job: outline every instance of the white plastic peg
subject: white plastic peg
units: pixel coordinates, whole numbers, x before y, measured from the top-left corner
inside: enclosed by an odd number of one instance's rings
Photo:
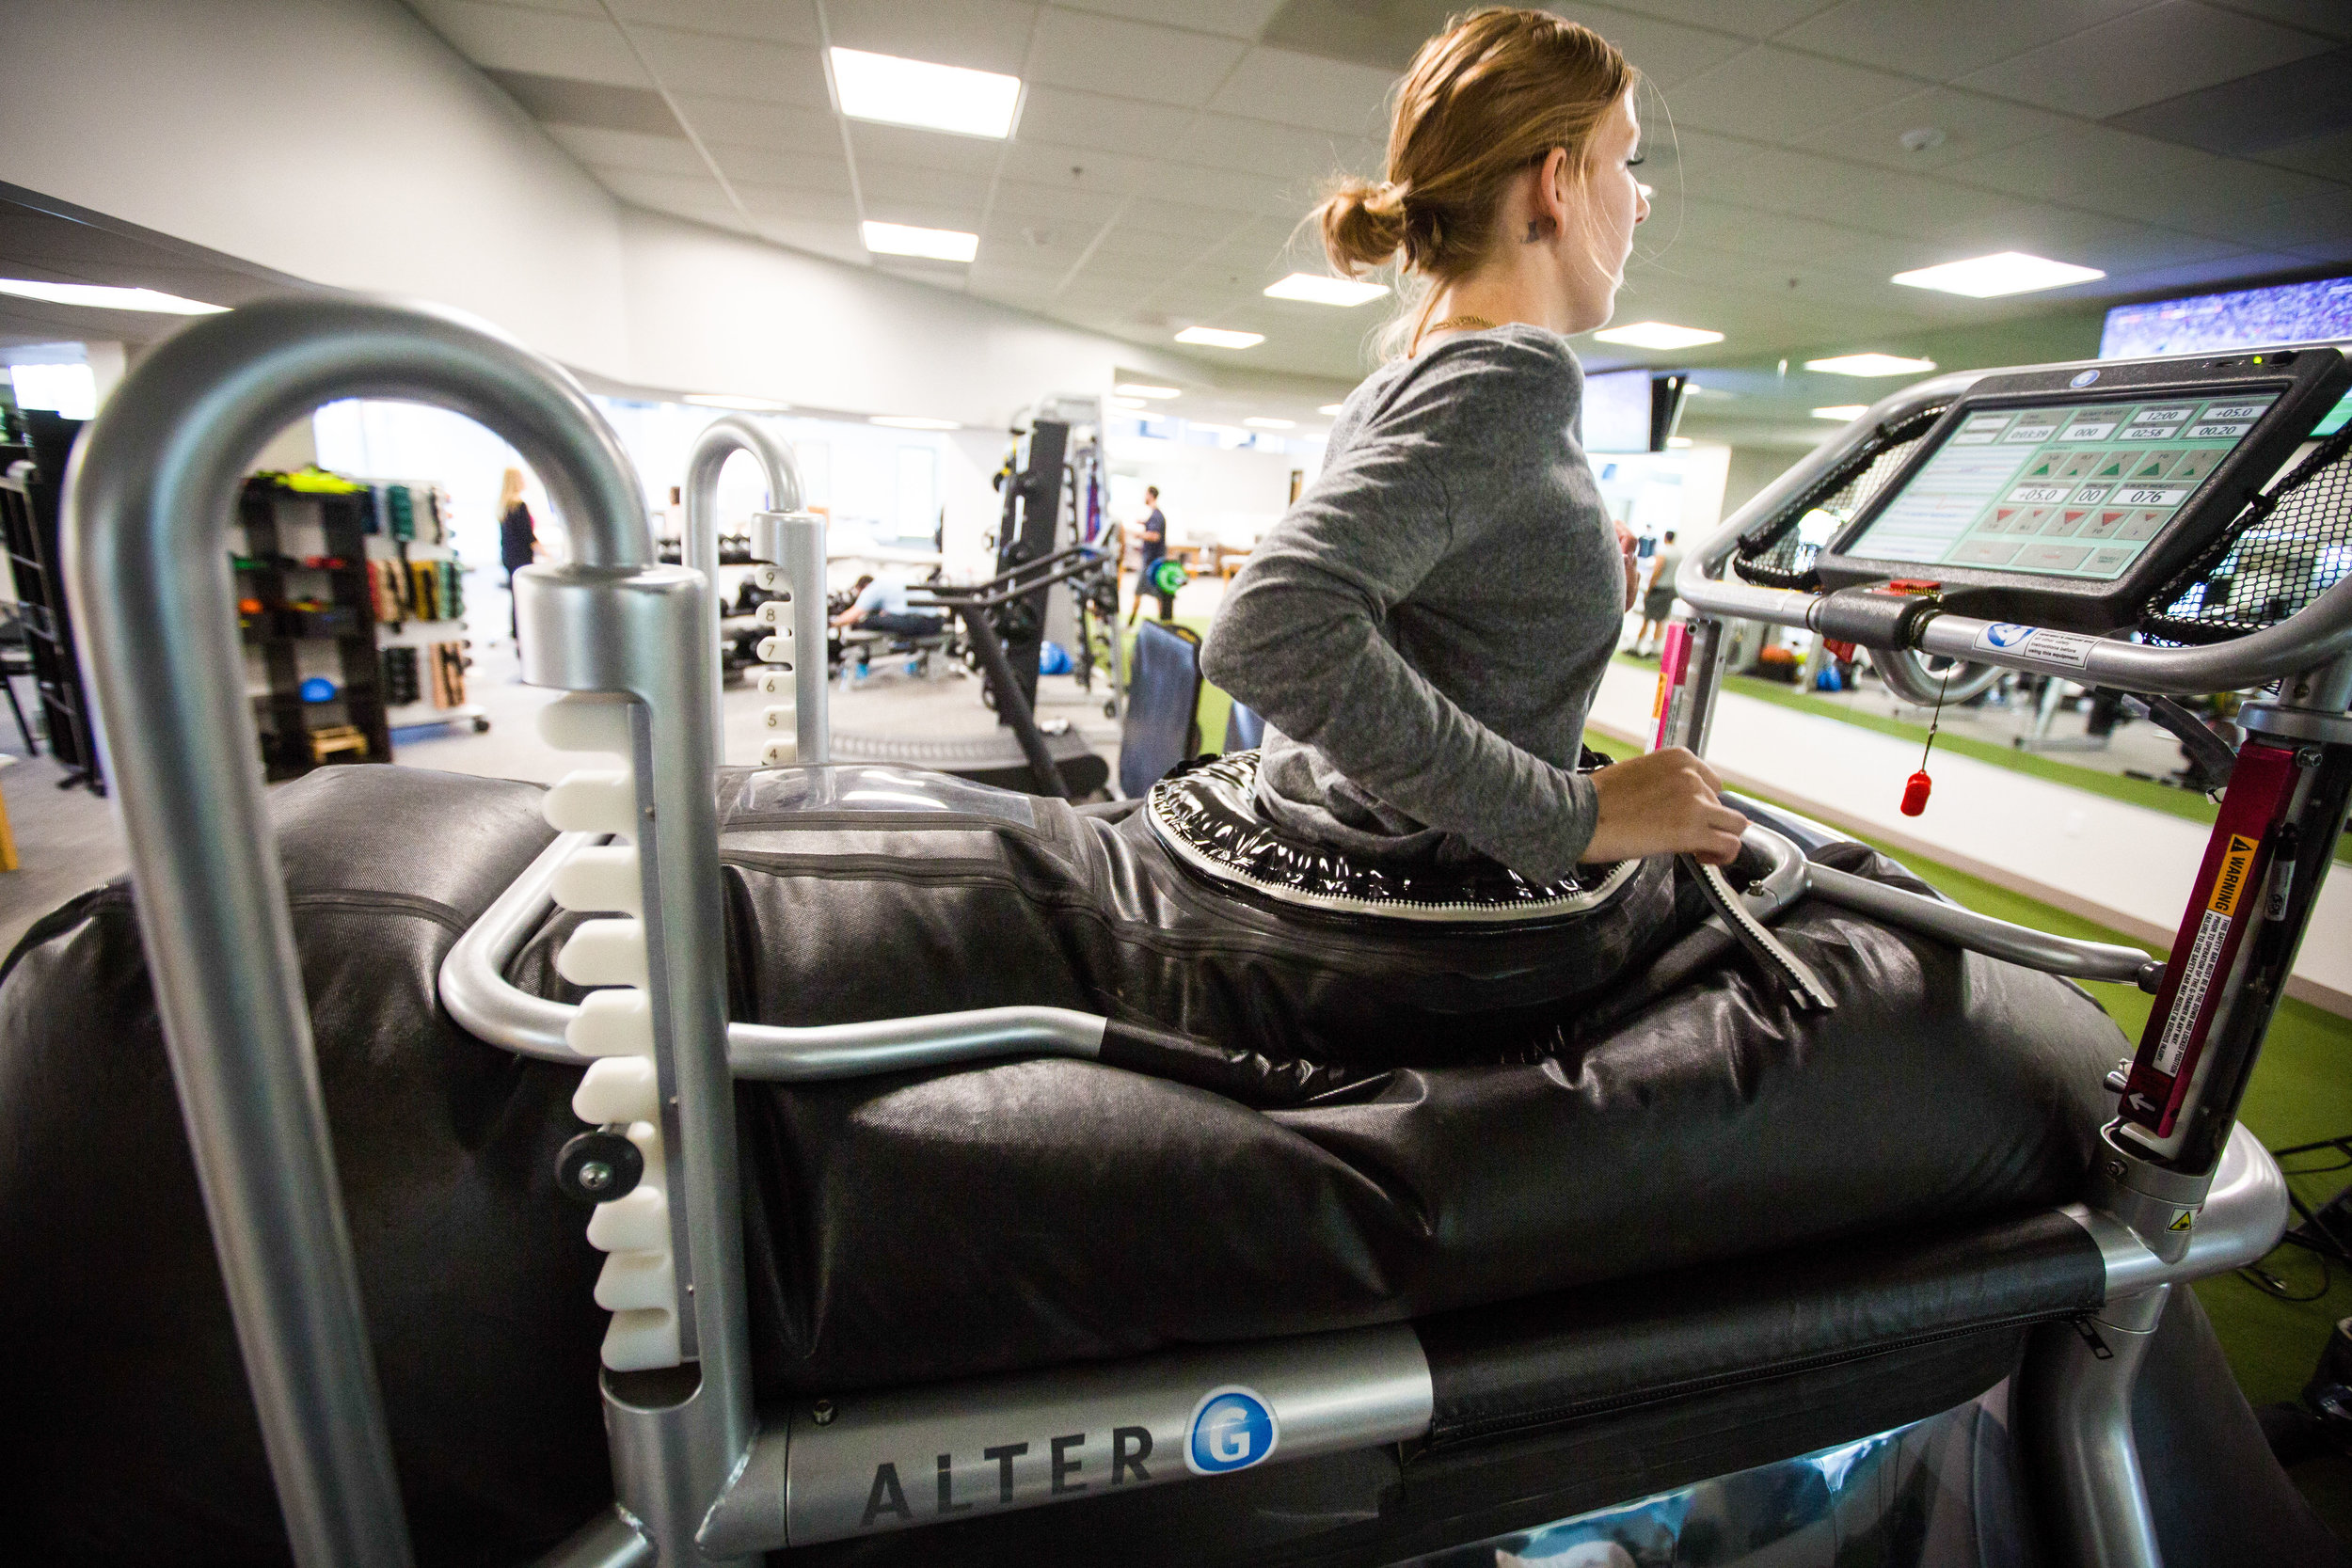
[[[642,885],[638,852],[628,846],[580,847],[557,867],[550,888],[556,904],[574,911],[618,911],[642,915]]]
[[[632,1371],[676,1366],[680,1359],[680,1343],[676,1313],[666,1309],[633,1309],[613,1314],[600,1354],[605,1367],[617,1371]]]
[[[541,709],[538,719],[539,733],[548,745],[561,751],[608,752],[626,757],[631,753],[628,699],[617,695],[599,693],[568,693]]]
[[[768,637],[761,639],[755,650],[760,662],[773,664],[789,664],[793,655],[791,630],[787,626]]]
[[[643,1056],[610,1056],[594,1060],[572,1097],[572,1110],[581,1120],[596,1125],[614,1122],[651,1121],[660,1115],[658,1078],[654,1062]]]
[[[790,599],[790,587],[788,579],[781,567],[773,563],[762,562],[757,565],[754,575],[754,579],[757,587],[763,591],[780,594],[787,603]]]
[[[670,1243],[669,1221],[666,1196],[660,1188],[641,1181],[640,1185],[621,1197],[597,1205],[588,1224],[586,1238],[592,1246],[606,1252],[666,1251]]]
[[[584,921],[574,931],[557,955],[556,967],[562,977],[583,987],[616,986],[644,987],[649,981],[644,925],[636,918],[606,918]]]
[[[582,770],[572,773],[551,785],[543,800],[543,816],[557,831],[601,832],[634,837],[638,831],[635,784],[628,770]]]
[[[652,1308],[674,1309],[677,1302],[674,1260],[667,1251],[616,1252],[606,1258],[594,1291],[596,1304],[609,1311]]]
[[[789,601],[782,599],[772,599],[761,604],[757,610],[757,617],[761,626],[769,627],[788,626]]]
[[[763,711],[763,720],[766,728],[772,731],[797,732],[797,711],[795,705],[788,704],[768,706]]]
[[[791,667],[786,666],[762,671],[758,676],[757,687],[762,695],[772,698],[781,697],[788,701],[796,700],[797,690]]]
[[[789,737],[781,737],[768,741],[762,750],[761,766],[767,768],[791,767],[798,764],[797,736]]]
[[[612,988],[589,992],[566,1026],[566,1041],[575,1052],[585,1057],[651,1056],[655,1046],[650,997],[646,992],[630,988]]]

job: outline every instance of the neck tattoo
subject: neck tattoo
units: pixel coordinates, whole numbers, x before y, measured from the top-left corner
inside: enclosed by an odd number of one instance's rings
[[[1498,325],[1482,317],[1471,314],[1456,314],[1431,325],[1424,331],[1430,333],[1452,331],[1471,331],[1495,329]]]

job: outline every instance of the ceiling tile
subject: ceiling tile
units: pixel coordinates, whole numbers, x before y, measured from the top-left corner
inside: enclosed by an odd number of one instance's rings
[[[1007,141],[857,121],[847,122],[853,154],[862,166],[868,161],[951,170],[982,181],[993,175],[1009,149]]]
[[[738,197],[755,221],[764,223],[770,220],[803,220],[848,223],[857,220],[856,205],[846,188],[776,184],[745,180],[732,181]]]
[[[1617,8],[1756,39],[1770,38],[1831,6],[1836,0],[1616,0]]]
[[[2269,150],[2256,155],[2256,161],[2290,168],[2319,177],[2339,181],[2352,179],[2352,129],[2307,141]]]
[[[1031,221],[1043,220],[1057,230],[1066,228],[1089,233],[1119,211],[1129,199],[1120,192],[1074,188],[1069,183],[1037,182],[1006,177],[994,182],[992,214]]]
[[[1030,79],[1048,85],[1091,90],[1110,85],[1145,101],[1196,107],[1208,100],[1243,55],[1246,46],[1230,39],[1050,8],[1041,14],[1029,59]]]
[[[1655,212],[1651,220],[1637,230],[1635,255],[1670,267],[1677,265],[1677,252],[1689,244],[1721,251],[1745,253],[1758,259],[1778,261],[1804,260],[1859,237],[1860,231],[1826,225],[1817,219],[1712,202],[1691,201]]]
[[[2249,245],[2278,249],[2307,250],[2331,257],[2345,254],[2345,246],[2352,246],[2352,190],[2344,190],[2257,210],[2242,217],[2234,232]]]
[[[632,37],[665,87],[812,108],[828,107],[830,100],[817,49],[761,42],[632,24]]]
[[[1756,46],[1721,66],[1683,84],[1670,98],[1677,122],[1754,140],[1788,140],[1907,97],[1918,90],[1916,81],[1771,46]]]
[[[603,18],[608,16],[601,0],[489,0],[489,3],[507,8],[559,11],[570,14]]]
[[[1284,0],[1185,0],[1181,8],[1171,7],[1167,0],[1055,0],[1063,8],[1153,23],[1180,21],[1184,27],[1243,39],[1255,39],[1275,12],[1281,8]]]
[[[692,145],[683,138],[644,135],[631,133],[556,125],[546,127],[548,135],[584,165],[645,172],[707,176],[707,167]]]
[[[629,87],[652,86],[620,31],[607,19],[480,3],[476,0],[415,0],[418,11],[469,59],[481,66]]]
[[[629,170],[600,171],[599,180],[616,195],[633,203],[669,212],[722,211],[736,216],[734,207],[716,180],[707,174],[698,176],[662,174]]]
[[[1742,39],[1721,29],[1720,24],[1709,21],[1704,28],[1689,26],[1655,16],[1637,14],[1645,8],[1637,5],[1613,7],[1569,2],[1544,8],[1589,26],[1616,47],[1647,80],[1661,88],[1672,89],[1688,79],[1733,57],[1743,48]]]
[[[1079,192],[1105,193],[1123,197],[1142,190],[1142,175],[1149,160],[1104,151],[1070,149],[1016,139],[1008,150],[1002,174],[1005,179]]]
[[[677,118],[661,93],[648,87],[629,87],[485,67],[483,73],[543,124],[624,132],[681,140],[685,136]]]
[[[833,45],[1017,76],[1024,75],[1031,31],[1040,8],[1024,0],[828,0],[824,12]]]
[[[1072,148],[1098,148],[1136,156],[1159,155],[1185,133],[1192,121],[1194,110],[1084,91],[1037,85],[1027,88],[1015,135],[1019,140]]]
[[[2063,117],[1961,89],[1937,87],[1923,90],[1796,139],[1801,148],[1910,172],[1928,172],[2066,128],[2072,122]],[[1943,133],[1941,144],[1915,152],[1902,145],[1901,137],[1908,132],[1929,128]]]
[[[1897,234],[1935,234],[1960,221],[2013,206],[2005,196],[1925,176],[1875,171],[1866,174],[1849,164],[1797,151],[1767,150],[1743,163],[1739,173],[1740,205],[1810,217],[1844,227]]]
[[[2186,0],[2167,1],[2015,56],[1961,78],[1963,85],[2090,119],[2100,119],[2323,52],[2332,47],[2328,40]]]
[[[857,164],[858,187],[867,205],[868,216],[882,217],[877,203],[920,203],[936,206],[970,207],[976,214],[987,197],[987,179],[958,171],[867,161],[862,157]]]
[[[625,23],[644,23],[731,37],[815,47],[821,37],[814,0],[611,0],[612,13]]]
[[[1382,139],[1387,126],[1387,96],[1395,77],[1388,71],[1260,46],[1249,50],[1208,106],[1234,115],[1276,120],[1358,139]]]
[[[821,151],[810,152],[733,146],[713,146],[710,150],[715,162],[730,182],[740,181],[848,194],[850,189],[848,162],[838,155],[827,156]]]
[[[868,259],[853,223],[808,219],[760,219],[756,232],[776,244],[850,262],[862,264]]]
[[[1943,174],[1950,179],[2113,215],[2210,231],[2207,225],[2226,224],[2232,213],[2324,194],[2330,184],[2299,172],[2217,156],[2101,126],[2085,124],[1949,166]]]
[[[2352,8],[2339,0],[2218,0],[2227,8],[2262,17],[2341,40],[2352,40]]]
[[[1377,175],[1378,168],[1365,168],[1359,161],[1351,170],[1347,161],[1351,152],[1360,161],[1365,144],[1319,132],[1222,114],[1198,114],[1187,134],[1155,150],[1175,161],[1287,179],[1327,180],[1345,171]]]
[[[783,148],[826,148],[837,154],[841,146],[840,122],[828,104],[803,106],[760,103],[749,100],[673,91],[672,95],[686,121],[706,143]]]
[[[1964,4],[1924,4],[1919,0],[1845,0],[1778,38],[1778,43],[1933,81],[1947,81],[2145,7],[2150,0],[1969,0]]]

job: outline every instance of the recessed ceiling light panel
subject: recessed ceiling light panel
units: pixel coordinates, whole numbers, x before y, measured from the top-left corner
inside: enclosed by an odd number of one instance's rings
[[[2068,263],[2011,251],[1949,262],[1894,275],[1889,281],[1899,285],[1945,292],[1978,298],[1994,297],[2067,286],[2106,277],[2101,269]]]
[[[1124,396],[1155,400],[1172,399],[1181,396],[1181,388],[1148,384],[1133,383],[1119,383],[1114,388],[1114,391]]]
[[[997,139],[1010,135],[1021,100],[1022,83],[1018,77],[836,47],[828,51],[833,81],[841,113],[852,119]]]
[[[1321,405],[1317,408],[1318,413],[1327,417],[1334,417],[1343,412],[1343,404],[1339,403]]]
[[[875,425],[899,429],[930,431],[951,431],[962,428],[958,421],[925,417],[904,416],[872,416],[868,421]]]
[[[1294,273],[1263,291],[1267,297],[1339,307],[1355,307],[1387,294],[1390,291],[1385,284],[1302,273]]]
[[[789,410],[789,404],[754,396],[732,394],[695,393],[683,395],[681,402],[696,405],[753,412],[781,412]]]
[[[1724,335],[1720,332],[1657,322],[1644,322],[1595,332],[1597,341],[1653,350],[1673,350],[1724,341]]]
[[[1804,361],[1804,369],[1815,372],[1867,378],[1923,372],[1934,370],[1937,366],[1931,359],[1894,356],[1878,353],[1863,353]]]
[[[1175,334],[1175,341],[1183,343],[1233,349],[1246,349],[1264,341],[1264,335],[1243,331],[1193,325]]]
[[[57,304],[130,311],[191,315],[220,312],[229,309],[147,289],[0,278],[0,293]]]
[[[1811,416],[1817,419],[1843,422],[1850,421],[1867,412],[1867,405],[1836,405],[1817,407],[1811,410]]]
[[[1114,396],[1108,400],[1111,407],[1128,411],[1139,411],[1148,409],[1150,405],[1149,401],[1139,398]]]
[[[974,233],[870,221],[861,223],[862,238],[866,249],[873,254],[901,256],[969,263],[977,254],[977,236]]]
[[[1284,419],[1263,417],[1248,417],[1243,421],[1246,426],[1267,430],[1286,430],[1295,428],[1295,420]]]

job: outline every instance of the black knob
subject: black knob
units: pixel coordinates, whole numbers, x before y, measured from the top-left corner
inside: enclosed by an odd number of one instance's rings
[[[560,1189],[575,1200],[591,1205],[611,1201],[631,1192],[643,1177],[644,1162],[641,1150],[617,1127],[601,1127],[582,1132],[566,1141],[559,1153],[556,1175]]]

